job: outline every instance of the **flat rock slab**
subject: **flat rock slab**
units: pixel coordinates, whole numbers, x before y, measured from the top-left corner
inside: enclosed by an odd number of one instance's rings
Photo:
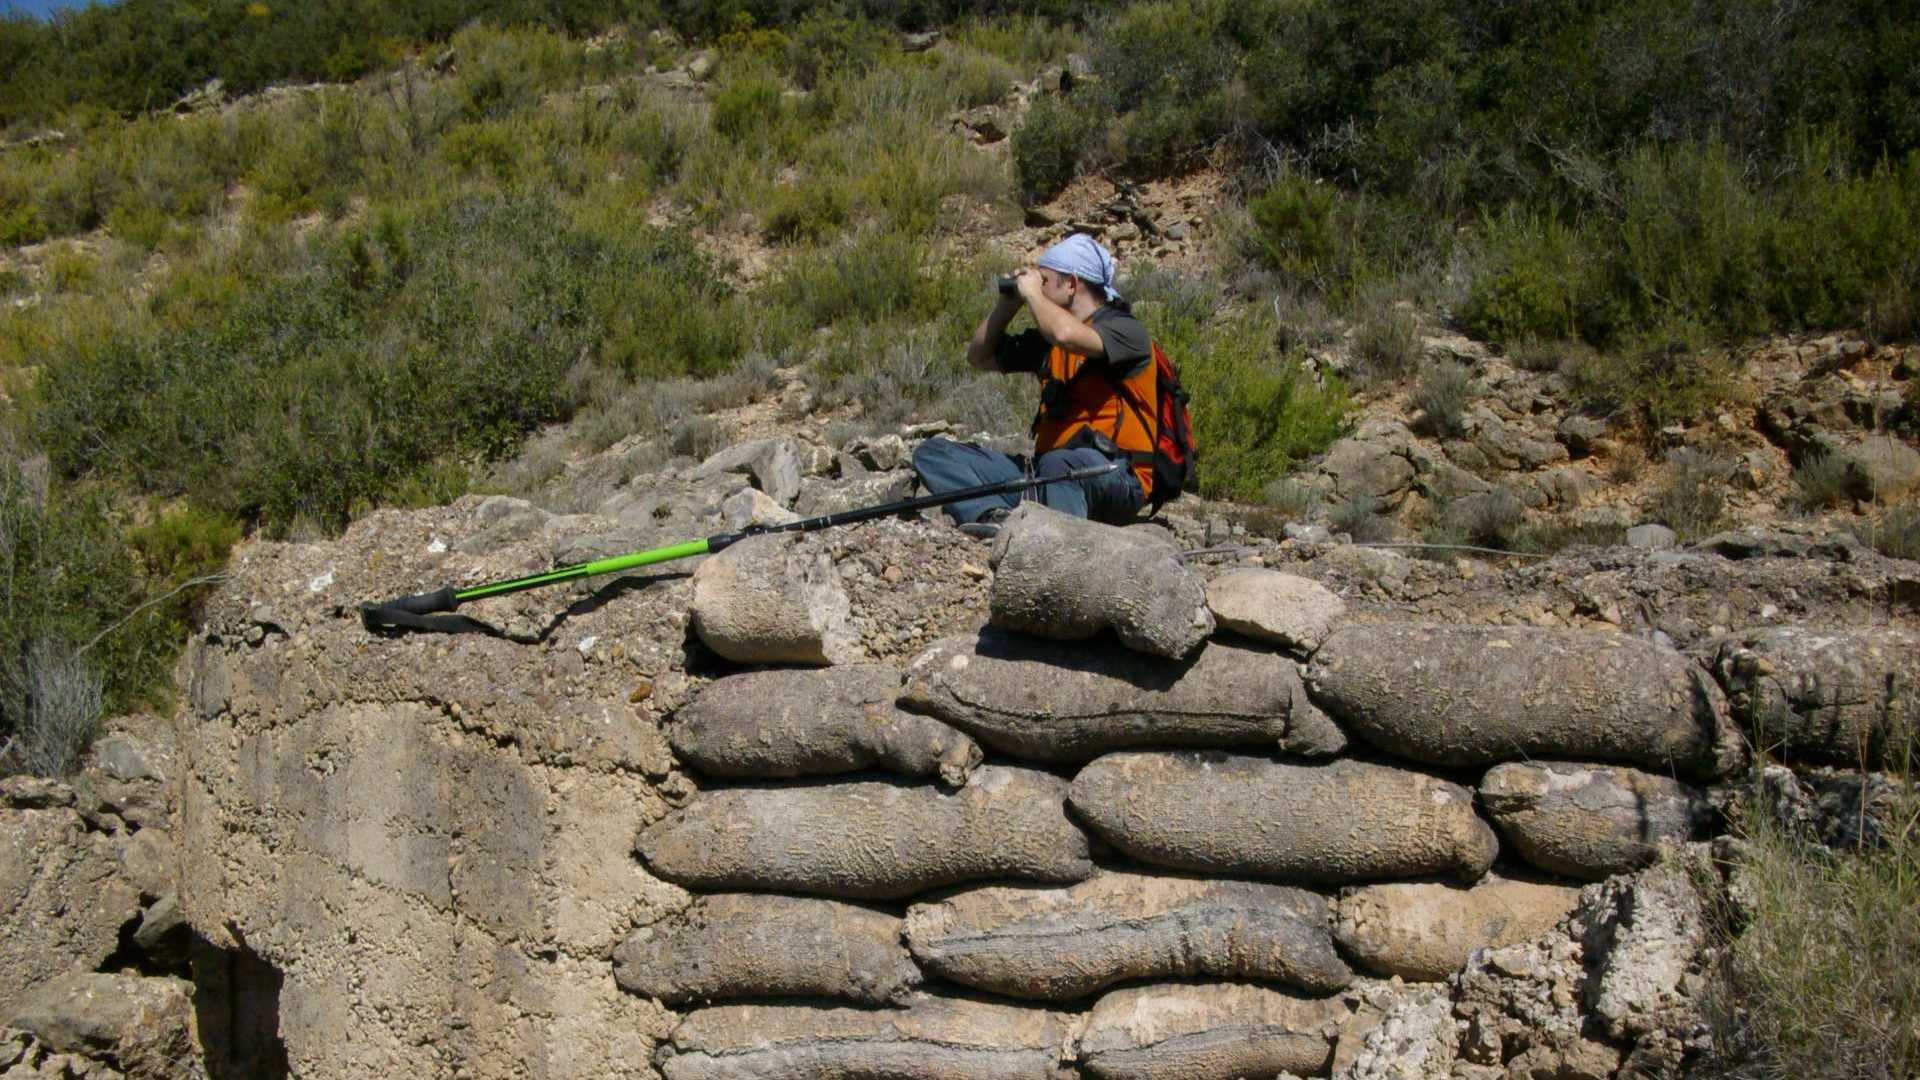
[[[1920,740],[1920,634],[1895,627],[1777,627],[1746,631],[1714,640],[1702,649],[1702,655],[1729,692],[1733,712],[1757,745],[1787,758],[1873,768],[1899,768]]]
[[[1488,771],[1479,788],[1479,800],[1512,850],[1532,865],[1549,872],[1590,881],[1644,867],[1655,859],[1663,845],[1704,838],[1716,817],[1702,790],[1682,781],[1626,767],[1564,762],[1505,763]]]
[[[901,898],[933,888],[997,877],[1061,884],[1083,880],[1093,873],[1087,838],[1065,813],[1066,781],[1035,770],[990,765],[977,770],[966,786],[948,794],[931,787],[869,779],[830,784],[728,789],[705,792],[686,807],[642,831],[634,847],[657,876],[688,887],[711,890],[773,890],[858,899]]]
[[[1104,643],[1049,642],[988,629],[976,636],[945,639],[912,662],[900,704],[944,720],[998,751],[1026,759],[1057,764],[1082,764],[1105,753],[1121,749],[1256,746],[1300,756],[1325,756],[1344,748],[1346,736],[1309,698],[1294,661],[1264,648],[1213,642],[1185,661],[1150,658]]]
[[[1074,1001],[1126,979],[1205,977],[1281,982],[1323,994],[1345,988],[1353,974],[1332,947],[1327,902],[1317,894],[1281,885],[1108,872],[1066,889],[987,887],[960,893],[939,902],[916,905],[907,913],[905,932],[909,949],[930,970],[956,983],[1012,997],[1048,1001]]]
[[[718,1007],[691,1013],[657,1054],[657,1064],[667,1080],[851,1080],[1069,1080],[1074,1074],[1062,1058],[1070,1032],[1067,1019],[1056,1012],[968,1000],[922,996],[905,1010],[866,1010],[795,1005]]]
[[[1176,550],[1158,529],[1121,528],[1067,515],[1027,501],[1012,512],[995,541],[990,560],[995,573],[990,595],[990,622],[996,627],[1053,640],[1083,640],[1111,630],[1128,649],[1178,659],[1198,647],[1215,630],[1202,579],[1178,560]]]
[[[680,916],[636,931],[614,953],[614,975],[621,987],[677,1006],[698,1001],[787,996],[821,997],[875,1006],[899,1004],[921,983],[920,973],[901,941],[901,919],[883,912],[833,900],[763,894],[731,893],[702,897]]]
[[[119,929],[140,912],[138,889],[123,876],[112,838],[89,827],[82,815],[70,807],[74,791],[65,785],[9,777],[8,805],[0,807],[0,1020],[18,995],[69,971],[95,969],[119,947]]]
[[[1073,781],[1070,797],[1074,810],[1098,834],[1127,855],[1154,865],[1202,873],[1331,884],[1445,875],[1476,881],[1490,866],[1499,848],[1493,830],[1475,814],[1468,789],[1421,773],[1350,760],[1306,766],[1216,752],[1140,753],[1109,754],[1084,768]]]
[[[1317,999],[1257,986],[1229,983],[1190,985],[1178,984],[1135,987],[1108,994],[1093,1008],[1079,1043],[1079,1058],[1087,1073],[1102,1080],[1232,1080],[1243,1077],[1324,1075],[1331,1063],[1335,1040],[1350,1011],[1339,998]]]
[[[1207,602],[1219,627],[1258,640],[1274,643],[1301,654],[1311,654],[1346,615],[1346,603],[1323,585],[1309,579],[1262,568],[1244,568],[1222,574],[1207,584]]]
[[[1550,930],[1580,900],[1578,888],[1513,880],[1490,875],[1468,889],[1437,883],[1387,883],[1348,889],[1339,902],[1335,932],[1343,949],[1369,972],[1382,977],[1396,976],[1411,981],[1439,981],[1460,970],[1475,949],[1499,947],[1531,939]]]
[[[1484,766],[1525,757],[1559,757],[1631,762],[1703,776],[1723,776],[1739,765],[1744,750],[1727,717],[1725,695],[1699,667],[1670,647],[1616,633],[1566,629],[1410,624],[1377,624],[1344,628],[1329,636],[1308,670],[1309,685],[1318,704],[1381,751],[1425,763],[1456,767]]]
[[[850,617],[850,602],[832,561],[815,538],[784,534],[749,537],[704,560],[693,574],[692,622],[702,642],[725,659],[748,664],[829,664],[858,662],[866,657]]]
[[[899,670],[880,664],[862,664],[816,670],[767,670],[734,675],[708,684],[689,705],[679,710],[666,735],[679,758],[707,776],[738,779],[772,779],[835,774],[876,767],[905,776],[937,776],[952,787],[962,784],[981,759],[981,749],[966,735],[933,718],[905,712],[894,705],[902,679]]]

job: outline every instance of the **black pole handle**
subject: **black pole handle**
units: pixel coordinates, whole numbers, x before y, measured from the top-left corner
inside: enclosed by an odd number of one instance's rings
[[[360,608],[363,625],[371,632],[396,626],[413,625],[407,617],[454,611],[458,606],[455,588],[448,586],[435,591],[399,597],[382,603],[363,603]]]

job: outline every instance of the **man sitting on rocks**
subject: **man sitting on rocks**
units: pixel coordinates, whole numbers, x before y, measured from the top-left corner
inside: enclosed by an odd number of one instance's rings
[[[1085,234],[1074,234],[1049,248],[1035,266],[1020,273],[976,329],[967,350],[967,362],[978,370],[1035,374],[1042,384],[1040,407],[1034,422],[1034,472],[1043,478],[1120,459],[1133,465],[1089,480],[1043,485],[1029,495],[1059,512],[1109,522],[1127,521],[1144,505],[1151,488],[1155,429],[1156,373],[1149,336],[1114,288],[1114,260],[1107,250]],[[926,441],[913,454],[913,465],[924,486],[933,494],[1014,479],[1024,474],[1023,460],[973,445],[937,437]],[[993,494],[947,505],[946,511],[966,532],[991,537],[1020,496]],[[1023,303],[1031,310],[1036,327],[1009,336],[1005,330]]]

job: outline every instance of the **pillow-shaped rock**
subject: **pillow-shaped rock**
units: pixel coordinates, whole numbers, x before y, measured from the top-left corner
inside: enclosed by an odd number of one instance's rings
[[[1061,1062],[1070,1031],[1065,1016],[1049,1011],[968,1000],[920,996],[905,1010],[869,1010],[798,1005],[728,1006],[700,1010],[686,1017],[656,1054],[656,1063],[667,1080],[855,1080],[1070,1080],[1074,1073]]]
[[[1651,864],[1663,843],[1679,843],[1703,837],[1714,821],[1714,812],[1701,789],[1678,780],[1625,767],[1563,762],[1506,763],[1488,771],[1479,788],[1480,802],[1514,852],[1530,864],[1552,873],[1593,881]]]
[[[1335,931],[1342,948],[1369,972],[1384,977],[1397,976],[1410,981],[1439,981],[1461,969],[1474,949],[1500,947],[1531,939],[1551,929],[1579,900],[1578,888],[1513,880],[1491,875],[1467,888],[1423,882],[1382,883],[1350,889],[1340,898]]]
[[[1330,993],[1348,985],[1353,974],[1333,948],[1326,900],[1317,894],[1277,884],[1107,872],[1068,888],[986,887],[962,892],[938,902],[915,905],[907,914],[905,932],[909,949],[928,969],[953,982],[1012,997],[1061,1002],[1085,997],[1123,980],[1204,976],[1255,981],[1278,981],[1318,993]]]
[[[906,776],[936,775],[949,786],[960,786],[982,758],[978,746],[964,734],[932,718],[906,712],[896,707],[902,674],[888,665],[861,664],[821,669],[762,670],[730,676],[708,684],[677,716],[667,732],[670,744],[682,760],[707,776],[741,779],[771,779],[834,774],[877,768]]]
[[[1185,656],[1207,639],[1215,627],[1201,578],[1177,559],[1177,551],[1161,530],[1117,527],[1061,513],[1036,502],[1025,502],[1015,509],[996,538],[990,560],[995,572],[990,594],[990,621],[996,627],[1048,639],[1081,641],[1111,629],[1128,649],[1170,658]]]
[[[1527,757],[1560,757],[1629,762],[1705,776],[1722,776],[1739,765],[1744,750],[1728,720],[1724,695],[1699,667],[1672,648],[1616,633],[1568,629],[1402,624],[1347,626],[1328,636],[1307,673],[1316,702],[1382,752],[1430,764],[1459,767],[1484,766]]]
[[[1333,884],[1444,875],[1471,882],[1487,871],[1499,849],[1492,829],[1475,814],[1470,793],[1458,785],[1417,772],[1345,759],[1310,766],[1215,752],[1137,753],[1110,754],[1083,768],[1073,781],[1070,797],[1074,810],[1096,833],[1127,855],[1154,865],[1202,873]]]
[[[702,897],[683,913],[632,933],[614,952],[614,974],[619,986],[674,1006],[699,1001],[786,996],[822,997],[878,1006],[902,1003],[921,981],[920,972],[900,940],[902,920],[890,914],[834,900],[765,894],[729,893]]]
[[[966,786],[949,794],[932,787],[872,779],[826,784],[727,789],[705,792],[688,805],[642,831],[634,847],[657,877],[691,888],[709,890],[771,890],[856,899],[905,897],[929,889],[992,877],[1069,884],[1092,874],[1087,838],[1065,813],[1066,781],[1035,770],[992,766],[980,768]]]
[[[1258,986],[1226,983],[1152,985],[1118,990],[1103,997],[1092,1010],[1079,1043],[1081,1061],[1087,1073],[1102,1080],[1234,1080],[1241,1077],[1271,1077],[1279,1074],[1322,1075],[1331,1064],[1335,1040],[1350,1011],[1339,998],[1316,999]]]
[[[1077,765],[1117,749],[1252,746],[1298,756],[1323,756],[1340,751],[1347,737],[1308,697],[1294,661],[1263,648],[1213,642],[1186,661],[1153,659],[1100,643],[1059,643],[988,630],[976,636],[948,638],[934,645],[911,663],[900,704],[945,720],[997,751],[1034,761]]]

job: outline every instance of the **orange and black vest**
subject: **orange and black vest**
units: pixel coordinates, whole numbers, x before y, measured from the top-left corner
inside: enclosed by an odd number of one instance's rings
[[[1145,497],[1152,497],[1153,457],[1157,434],[1153,403],[1157,401],[1157,367],[1151,359],[1141,364],[1138,372],[1117,381],[1106,365],[1054,345],[1037,373],[1042,381],[1042,402],[1033,427],[1035,457],[1068,445],[1086,428],[1105,436],[1128,456]]]

